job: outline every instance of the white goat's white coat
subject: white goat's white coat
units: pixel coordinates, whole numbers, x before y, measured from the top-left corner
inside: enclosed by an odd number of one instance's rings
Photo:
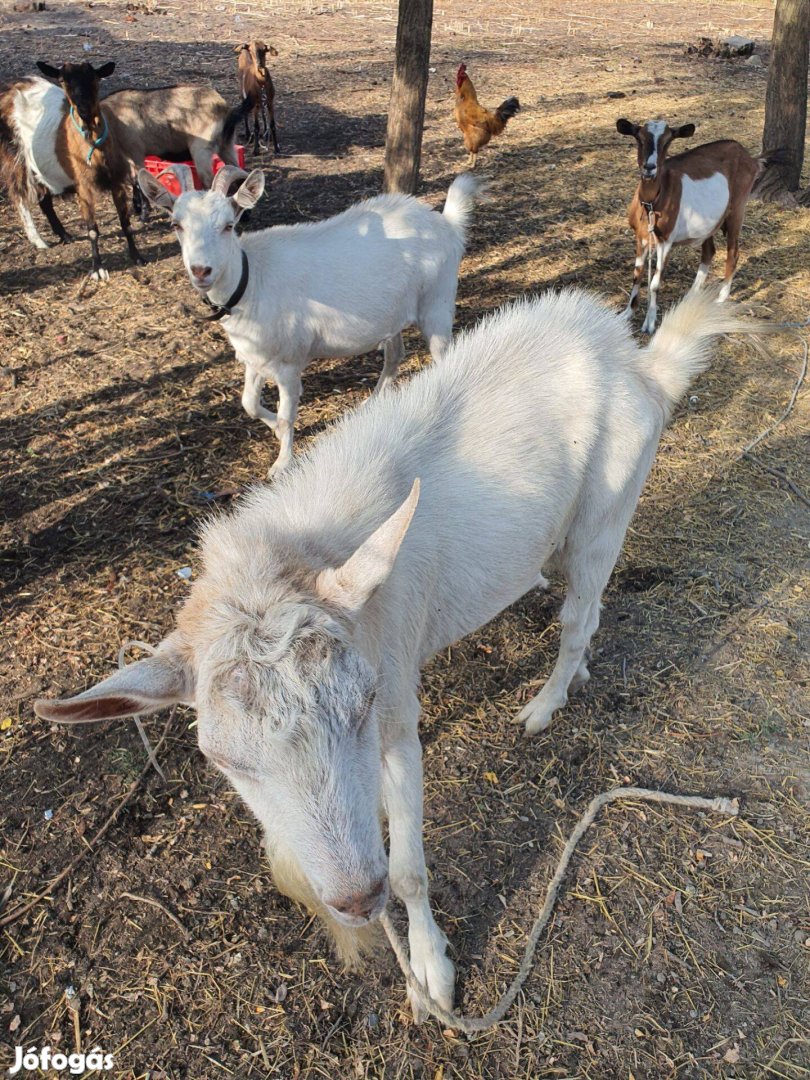
[[[29,170],[33,176],[53,194],[61,194],[73,186],[73,181],[65,172],[56,154],[57,133],[63,122],[67,107],[65,94],[57,85],[37,76],[31,76],[24,90],[18,90],[15,95],[12,121]]]
[[[455,974],[430,910],[422,841],[421,751],[418,736],[420,669],[429,658],[488,621],[540,581],[543,567],[555,562],[567,580],[559,658],[545,686],[519,714],[530,734],[545,728],[572,688],[588,679],[587,648],[599,618],[600,598],[613,567],[671,407],[707,360],[710,336],[740,328],[739,320],[704,294],[692,294],[668,315],[648,348],[637,350],[624,320],[582,292],[572,291],[510,306],[458,338],[443,358],[391,393],[371,399],[326,432],[271,488],[256,489],[234,513],[215,520],[204,531],[203,568],[173,632],[156,654],[68,702],[37,702],[37,712],[51,720],[89,720],[154,709],[178,699],[196,703],[200,746],[227,774],[264,826],[271,858],[286,890],[328,916],[346,934],[364,919],[349,917],[359,895],[372,915],[385,900],[370,890],[386,863],[376,812],[380,799],[389,819],[388,875],[392,890],[408,908],[412,968],[436,1000],[450,1008]]]
[[[450,345],[459,265],[465,247],[465,228],[478,184],[470,174],[462,174],[452,183],[441,215],[411,196],[392,194],[370,198],[323,222],[276,227],[239,236],[227,229],[241,211],[215,187],[211,192],[182,194],[172,206],[185,265],[193,284],[216,304],[225,304],[240,280],[242,251],[249,257],[250,277],[244,297],[222,324],[246,372],[242,404],[250,416],[262,419],[280,438],[279,456],[271,472],[279,472],[291,462],[293,429],[301,389],[300,374],[313,359],[354,356],[385,344],[385,362],[376,390],[381,391],[396,375],[403,356],[402,329],[414,323],[422,330],[435,361]],[[277,383],[280,398],[277,416],[261,405],[261,392],[265,382]],[[166,208],[166,194],[156,190],[154,181],[140,173],[145,195]],[[193,267],[211,269],[206,277],[195,276]],[[264,181],[251,196],[251,205],[260,197]]]

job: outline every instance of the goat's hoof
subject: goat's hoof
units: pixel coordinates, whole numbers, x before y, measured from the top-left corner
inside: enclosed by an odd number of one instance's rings
[[[411,961],[412,969],[422,987],[426,989],[430,997],[447,1012],[452,1012],[454,999],[455,968],[452,962],[444,955],[434,954],[420,962],[412,956]],[[408,997],[415,1024],[420,1024],[427,1020],[430,1014],[415,995],[408,989]]]
[[[34,247],[39,250],[48,250],[50,246],[49,244],[40,238],[36,241],[32,241]]]
[[[542,692],[526,704],[515,719],[515,723],[523,723],[525,727],[525,736],[530,737],[546,730],[550,725],[555,709],[550,707],[542,701]]]
[[[92,280],[99,281],[109,281],[109,272],[104,268],[102,267],[91,272],[90,277]]]
[[[58,237],[58,241],[57,241],[59,245],[66,245],[72,242],[74,238],[71,234],[65,233]]]

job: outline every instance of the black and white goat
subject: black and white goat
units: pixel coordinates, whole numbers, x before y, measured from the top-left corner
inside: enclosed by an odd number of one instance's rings
[[[58,69],[40,61],[37,66],[52,82],[36,76],[20,79],[0,94],[0,177],[20,215],[29,241],[38,248],[47,248],[34,223],[30,208],[38,203],[60,243],[70,239],[54,210],[51,196],[75,189],[92,248],[92,277],[100,281],[109,277],[101,262],[95,211],[98,194],[110,190],[133,263],[145,262],[137,248],[131,229],[127,196],[128,164],[98,103],[99,81],[113,73],[116,64],[109,62],[97,68],[86,62],[79,64],[66,63]]]
[[[636,238],[636,255],[632,289],[626,311],[628,316],[637,306],[642,272],[647,259],[657,254],[656,269],[650,283],[647,312],[642,331],[652,334],[656,323],[657,293],[666,262],[673,245],[701,243],[701,260],[693,288],[700,288],[706,280],[715,251],[714,237],[719,229],[726,235],[727,252],[724,280],[719,296],[720,301],[728,299],[739,256],[739,238],[747,202],[755,184],[768,166],[779,163],[784,155],[779,151],[754,158],[735,140],[721,140],[701,145],[669,158],[667,153],[673,139],[691,137],[695,131],[694,123],[673,128],[664,120],[648,121],[641,126],[620,118],[616,124],[618,133],[633,137],[637,144],[640,181],[629,207],[629,221]]]

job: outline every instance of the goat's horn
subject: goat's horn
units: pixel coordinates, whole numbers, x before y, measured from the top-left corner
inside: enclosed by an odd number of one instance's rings
[[[163,172],[172,172],[175,176],[179,184],[182,193],[194,190],[194,181],[192,171],[186,164],[179,163],[169,165]]]
[[[227,196],[230,188],[236,179],[243,180],[247,177],[248,173],[238,167],[231,165],[223,165],[217,172],[213,179],[211,190],[219,192]]]

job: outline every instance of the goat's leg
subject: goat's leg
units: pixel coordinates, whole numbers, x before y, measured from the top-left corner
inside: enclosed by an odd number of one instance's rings
[[[435,297],[430,306],[424,313],[420,313],[419,326],[428,343],[430,353],[434,361],[440,360],[451,344],[452,338],[452,329],[455,301],[456,279],[452,280],[452,291],[447,287]]]
[[[648,300],[647,314],[642,329],[643,333],[652,334],[655,328],[657,313],[657,294],[666,262],[672,246],[670,241],[656,240],[656,270],[650,284],[650,293]]]
[[[53,205],[53,200],[50,192],[46,192],[39,200],[39,205],[49,224],[53,232],[57,237],[60,243],[64,244],[70,242],[71,238],[57,214]]]
[[[636,252],[631,292],[624,312],[625,318],[630,318],[637,305],[641,284],[642,275],[648,254],[649,241],[648,236],[636,234]]]
[[[252,418],[262,420],[271,430],[275,432],[278,420],[278,416],[263,406],[261,402],[262,391],[267,380],[265,375],[260,371],[254,368],[242,357],[238,357],[245,365],[245,376],[243,392],[241,402],[244,410]]]
[[[691,290],[700,290],[704,285],[710,271],[711,264],[715,254],[716,249],[713,236],[710,236],[703,241],[701,249],[701,261]]]
[[[95,216],[95,205],[94,192],[90,182],[84,181],[82,173],[82,179],[77,184],[77,199],[81,217],[86,227],[91,245],[92,257],[90,275],[93,280],[104,281],[109,280],[109,273],[102,265],[99,247],[99,232]]]
[[[622,503],[609,509],[610,524],[584,541],[577,534],[576,524],[569,535],[561,559],[568,586],[561,614],[562,630],[558,657],[550,677],[540,692],[527,704],[516,718],[516,722],[525,723],[526,735],[532,735],[547,729],[555,712],[566,704],[569,692],[588,681],[587,654],[591,638],[599,623],[600,599],[617,559],[626,529],[636,503],[633,497],[643,482],[643,478],[629,486]]]
[[[389,877],[392,891],[406,906],[409,926],[410,963],[416,977],[434,999],[446,1009],[452,1009],[455,974],[454,964],[446,957],[446,938],[435,922],[430,906],[423,843],[423,803],[422,754],[417,732],[419,704],[414,694],[397,707],[384,735],[382,792],[389,823]],[[412,1009],[417,1022],[426,1018],[424,1011],[409,992]]]
[[[285,469],[292,461],[293,451],[294,427],[302,386],[299,370],[292,365],[286,364],[279,367],[276,374],[279,397],[278,411],[275,432],[280,441],[279,455],[268,472],[268,479]]]
[[[728,299],[736,270],[739,256],[739,238],[741,230],[744,211],[744,206],[743,211],[727,219],[724,228],[726,235],[727,250],[723,284],[718,297],[718,302],[723,302]]]
[[[277,136],[276,126],[273,108],[271,106],[270,113],[270,131],[272,136],[274,151],[276,154],[280,153],[280,148]]]
[[[41,236],[37,228],[32,215],[30,209],[23,199],[17,200],[17,207],[28,241],[35,247],[42,250],[48,249],[49,245]]]
[[[373,394],[378,394],[384,390],[387,385],[396,379],[400,365],[405,354],[404,346],[401,333],[384,341],[384,364]]]
[[[261,104],[259,101],[254,109],[253,122],[254,120],[253,133],[253,154],[257,156],[260,152],[260,116]]]
[[[130,259],[133,263],[143,265],[148,261],[140,252],[135,242],[131,224],[129,209],[129,202],[124,184],[116,184],[112,190],[112,194],[122,231],[126,240]]]

